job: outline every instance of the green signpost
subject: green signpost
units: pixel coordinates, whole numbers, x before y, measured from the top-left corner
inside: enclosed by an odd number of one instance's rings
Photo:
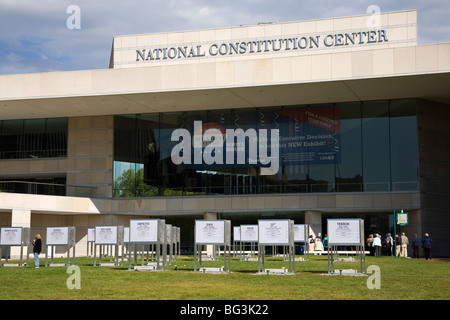
[[[396,229],[396,225],[403,226],[408,225],[409,221],[409,217],[407,212],[403,212],[403,210],[402,209],[400,213],[397,213],[394,209],[394,254],[395,258],[397,257],[396,242],[396,237],[397,233]]]

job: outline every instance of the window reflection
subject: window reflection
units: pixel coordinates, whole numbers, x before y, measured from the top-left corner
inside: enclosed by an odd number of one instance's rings
[[[390,158],[389,135],[389,106],[388,101],[371,101],[362,103],[362,137],[363,175],[364,191],[390,191]]]
[[[0,159],[38,158],[59,157],[67,157],[67,152],[68,118],[56,118],[54,119],[38,119],[16,120],[6,120],[0,121]]]
[[[115,116],[114,195],[119,197],[136,196],[177,196],[184,195],[296,193],[325,192],[351,192],[405,190],[418,190],[417,175],[418,160],[417,143],[416,100],[405,100],[357,102],[316,105],[185,112],[119,116]],[[216,129],[223,134],[223,148],[209,149],[211,157],[224,156],[227,150],[235,150],[233,162],[220,164],[195,163],[192,150],[191,162],[175,165],[171,158],[172,149],[182,141],[171,141],[173,130],[181,128],[188,130],[192,143],[195,136],[194,121],[202,121],[202,134],[209,129]],[[226,129],[249,129],[278,129],[280,134],[279,149],[279,171],[272,175],[260,175],[261,163],[250,163],[253,152],[249,137],[245,141],[245,163],[237,163],[239,144],[231,145],[226,139]],[[203,151],[209,142],[202,141]]]

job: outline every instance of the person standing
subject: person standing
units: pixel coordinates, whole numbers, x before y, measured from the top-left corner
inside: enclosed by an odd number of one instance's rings
[[[326,250],[327,252],[328,248],[328,237],[326,234],[323,240],[323,246],[324,250]]]
[[[377,256],[381,256],[381,236],[377,234],[376,233],[373,239],[374,255]]]
[[[397,234],[396,235],[396,257],[401,256],[402,242],[402,241],[401,237]]]
[[[308,241],[308,250],[310,254],[313,250],[314,252],[314,239],[313,235],[310,235]]]
[[[324,249],[322,241],[321,233],[318,233],[318,235],[315,240],[314,246],[314,250],[317,251],[324,251]]]
[[[430,238],[428,233],[425,233],[425,235],[423,239],[422,240],[422,247],[424,248],[424,252],[425,258],[426,260],[430,259],[431,261],[431,255],[432,239]]]
[[[412,241],[413,253],[413,258],[419,259],[420,255],[420,251],[421,241],[417,236],[417,234],[414,234],[414,237]]]
[[[369,234],[369,236],[366,241],[366,245],[369,249],[369,255],[372,256],[374,255],[373,238],[373,234]]]
[[[409,245],[409,240],[406,236],[404,232],[402,232],[401,236],[402,256],[404,257],[408,257],[407,249],[408,243]]]
[[[34,259],[35,263],[35,268],[39,268],[39,255],[41,252],[42,247],[41,236],[38,234],[36,234],[35,237],[32,242],[33,246]]]
[[[391,233],[387,233],[385,240],[385,242],[386,252],[387,256],[392,256],[392,247],[393,243],[392,242],[393,240],[390,234]]]

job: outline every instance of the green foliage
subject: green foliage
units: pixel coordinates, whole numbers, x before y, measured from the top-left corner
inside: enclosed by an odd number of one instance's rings
[[[150,197],[158,195],[158,188],[147,185],[144,181],[144,169],[141,169],[136,172],[132,169],[128,169],[123,172],[121,176],[117,178],[114,182],[114,197]]]
[[[181,190],[169,189],[170,188],[164,189],[161,194],[158,187],[148,185],[144,181],[144,169],[142,168],[136,172],[132,169],[125,170],[120,177],[119,177],[114,181],[113,196],[116,197],[144,197],[167,196],[177,196],[200,195],[205,194],[202,192],[189,192]]]

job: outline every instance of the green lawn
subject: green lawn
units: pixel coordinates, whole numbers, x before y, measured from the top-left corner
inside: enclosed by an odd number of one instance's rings
[[[45,261],[41,260],[41,268],[35,270],[33,261],[30,261],[31,267],[0,267],[1,299],[30,300],[78,300],[142,299],[153,300],[292,300],[315,299],[400,300],[448,300],[450,296],[450,263],[388,257],[366,257],[366,266],[375,265],[380,268],[380,277],[381,289],[368,289],[367,282],[368,276],[345,276],[327,275],[327,256],[311,256],[309,261],[295,262],[295,275],[257,275],[258,262],[242,261],[232,257],[230,274],[212,274],[193,272],[194,261],[192,256],[182,256],[164,271],[128,271],[128,264],[117,267],[93,267],[93,258],[76,258],[76,264],[80,267],[81,281],[81,289],[67,289],[67,279],[72,275],[67,273],[67,267],[42,267]],[[268,256],[266,262],[265,268],[280,268],[288,264],[281,259]],[[359,262],[335,262],[335,268],[342,269],[359,268]],[[223,261],[217,262],[203,262],[203,266],[214,266],[223,265]],[[66,259],[55,259],[55,262],[64,263]]]

